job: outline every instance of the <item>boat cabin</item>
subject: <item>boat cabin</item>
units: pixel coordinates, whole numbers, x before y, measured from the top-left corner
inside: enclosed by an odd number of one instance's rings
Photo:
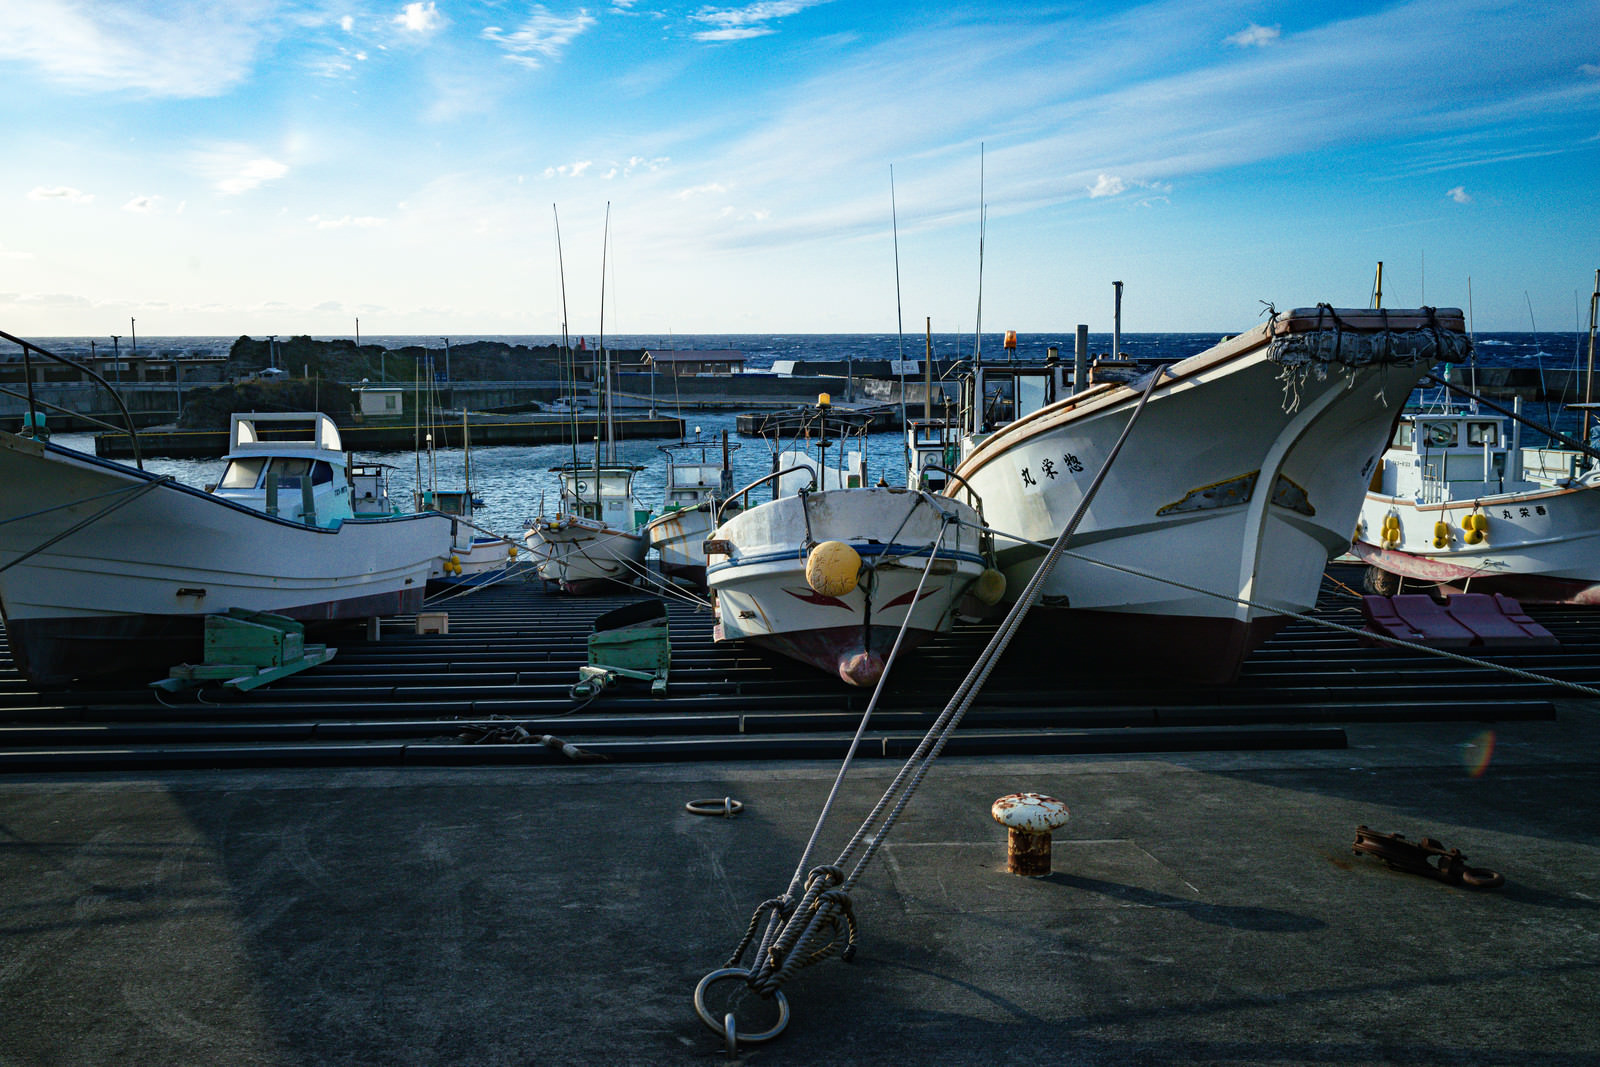
[[[616,530],[631,531],[647,522],[651,513],[634,497],[633,478],[643,467],[631,464],[590,465],[571,463],[549,469],[560,478],[561,510],[568,514],[603,523]]]
[[[907,482],[908,488],[924,488],[936,493],[944,491],[950,479],[950,473],[959,461],[959,428],[943,420],[929,419],[911,419],[907,425],[907,441],[911,462]]]
[[[707,455],[712,443],[697,441],[686,441],[659,447],[666,456],[666,479],[663,497],[663,510],[671,510],[694,507],[710,498],[725,499],[733,493],[732,476],[728,463],[728,453],[741,447],[736,443],[729,446],[725,430],[722,442],[723,453],[720,460]]]
[[[210,490],[217,495],[263,512],[310,525],[330,526],[354,515],[348,456],[343,450],[337,427],[330,417],[321,413],[250,413],[231,416],[230,444],[223,476]]]

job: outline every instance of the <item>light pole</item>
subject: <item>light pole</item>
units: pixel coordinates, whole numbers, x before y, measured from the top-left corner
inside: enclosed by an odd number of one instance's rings
[[[120,385],[120,347],[119,345],[120,335],[110,335],[114,345],[113,368],[116,382]]]
[[[443,340],[445,351],[445,378],[446,382],[451,382],[450,371],[450,353],[449,338],[444,336]]]

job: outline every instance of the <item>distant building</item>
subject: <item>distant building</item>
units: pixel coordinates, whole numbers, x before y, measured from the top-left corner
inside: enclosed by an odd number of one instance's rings
[[[664,352],[646,352],[646,362],[658,373],[669,376],[729,376],[742,373],[746,358],[743,352],[732,350],[681,350]]]
[[[361,385],[354,390],[358,398],[358,413],[366,418],[398,417],[404,414],[404,388],[397,386],[381,386]]]

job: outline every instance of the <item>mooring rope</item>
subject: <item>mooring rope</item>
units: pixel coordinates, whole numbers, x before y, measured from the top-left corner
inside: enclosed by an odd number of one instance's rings
[[[696,1007],[707,1026],[722,1034],[724,1024],[702,1008],[704,988],[712,980],[740,973],[748,986],[763,997],[781,996],[780,987],[801,968],[835,953],[841,918],[848,929],[847,957],[853,953],[857,930],[848,892],[859,880],[988,677],[1096,495],[1166,370],[1160,367],[1151,374],[1128,421],[1073,514],[1021,594],[947,704],[840,855],[838,863],[815,868],[808,874],[802,898],[795,903],[791,893],[758,905],[748,933],[731,965],[705,976],[696,992]],[[769,914],[767,928],[749,972],[737,969],[762,914]],[[761,1037],[776,1036],[777,1027]]]
[[[160,476],[135,487],[115,491],[116,494],[127,494],[120,499],[112,502],[93,514],[58,533],[6,563],[0,566],[0,573],[19,564],[159,487],[175,483],[172,476]],[[96,499],[115,494],[107,493],[85,499]],[[70,506],[85,501],[74,501]],[[59,510],[53,507],[45,511]]]
[[[1600,697],[1600,689],[1461,654],[1378,632],[1354,627],[1283,607],[1271,605],[1246,597],[1216,592],[1172,578],[1072,552],[1063,552],[1068,558],[1227,602],[1267,612],[1344,633],[1478,667],[1491,669],[1527,680],[1571,690],[1591,697]],[[1043,547],[1045,543],[989,527],[983,527],[994,536],[1019,543]]]

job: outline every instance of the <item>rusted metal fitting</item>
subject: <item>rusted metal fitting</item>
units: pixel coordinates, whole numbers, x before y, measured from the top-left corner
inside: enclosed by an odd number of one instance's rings
[[[1407,840],[1403,834],[1378,832],[1360,824],[1352,848],[1356,855],[1369,854],[1383,861],[1388,868],[1433,878],[1448,883],[1483,889],[1501,888],[1506,881],[1502,874],[1491,869],[1469,866],[1459,848],[1446,850],[1440,842],[1426,836],[1415,842]]]
[[[1063,801],[1034,792],[1024,792],[1001,797],[992,804],[991,813],[995,820],[1008,828],[1007,871],[1016,875],[1038,877],[1050,874],[1052,832],[1069,821],[1069,809]]]

